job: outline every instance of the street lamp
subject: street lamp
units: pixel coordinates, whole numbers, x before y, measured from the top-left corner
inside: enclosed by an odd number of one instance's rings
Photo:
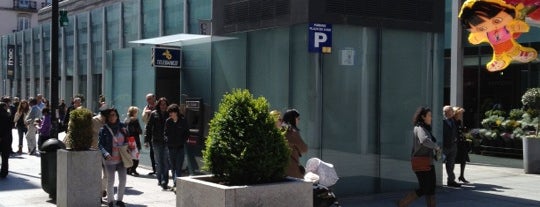
[[[58,69],[59,65],[58,58],[58,54],[59,46],[58,48],[59,28],[59,19],[58,0],[52,0],[51,5],[52,9],[51,14],[51,38],[50,42],[51,52],[51,66],[50,75],[51,83],[50,92],[51,96],[50,100],[51,114],[51,126],[52,124],[50,135],[51,138],[58,138],[58,130],[59,128],[58,119],[56,115],[56,110],[58,107],[58,78],[59,80]],[[64,19],[67,19],[67,11],[64,11],[63,15]],[[65,21],[65,22],[67,26],[67,21]]]

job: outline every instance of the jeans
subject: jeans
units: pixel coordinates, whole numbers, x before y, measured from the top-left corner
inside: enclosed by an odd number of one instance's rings
[[[169,180],[169,176],[168,172],[169,168],[169,154],[168,147],[163,143],[153,142],[152,146],[154,151],[155,162],[156,168],[156,176],[160,185],[167,185]]]
[[[177,177],[181,177],[184,158],[184,146],[180,146],[178,147],[168,147],[169,151],[169,156],[171,164],[171,168],[173,177],[174,184],[172,185],[176,186],[176,181]]]
[[[105,164],[105,169],[107,173],[108,180],[107,181],[107,202],[110,203],[114,201],[114,188],[115,176],[115,172],[118,171],[119,185],[118,183],[117,199],[115,200],[121,201],[123,200],[123,196],[125,191],[127,171],[122,162],[118,163],[120,164],[106,165]]]
[[[37,128],[34,126],[32,125],[28,127],[28,132],[26,135],[28,149],[28,153],[31,154],[31,153],[36,151],[36,136]]]
[[[18,134],[19,136],[18,135],[19,142],[18,142],[21,147],[23,146],[23,140],[24,136],[28,131],[27,127],[23,126],[25,127],[17,127]]]

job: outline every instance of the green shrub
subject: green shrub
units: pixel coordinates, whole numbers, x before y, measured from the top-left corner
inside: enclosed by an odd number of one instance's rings
[[[203,158],[205,162],[204,170],[211,172],[217,179],[225,184],[232,185],[236,185],[255,184],[273,182],[281,180],[285,177],[285,169],[289,160],[290,151],[286,140],[284,136],[275,126],[275,120],[269,115],[269,106],[265,98],[261,97],[255,99],[251,93],[247,90],[236,89],[231,93],[225,94],[214,117],[210,122],[209,133],[206,143],[206,148],[203,153]]]
[[[506,112],[501,110],[493,109],[495,110],[490,110],[486,111],[484,115],[485,115],[486,118],[488,118],[492,116],[497,116],[504,117],[506,116]]]
[[[522,117],[525,112],[521,109],[512,109],[509,114],[509,115],[508,119],[513,120],[518,120],[522,119]]]
[[[87,109],[83,108],[73,110],[70,114],[68,128],[66,134],[65,140],[66,148],[71,150],[78,151],[89,150],[91,146],[92,142],[92,112]]]

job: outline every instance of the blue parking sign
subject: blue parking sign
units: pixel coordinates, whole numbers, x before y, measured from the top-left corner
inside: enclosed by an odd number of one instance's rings
[[[332,43],[332,25],[330,24],[314,23],[310,23],[309,26],[309,44],[308,42],[309,48],[309,52],[318,53],[331,53]]]

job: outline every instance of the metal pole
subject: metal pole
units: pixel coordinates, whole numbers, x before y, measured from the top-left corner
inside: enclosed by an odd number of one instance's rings
[[[59,80],[58,73],[58,64],[59,66],[58,57],[58,52],[59,46],[58,48],[59,30],[59,11],[58,0],[52,0],[51,23],[51,38],[50,42],[51,52],[51,59],[50,80],[51,84],[50,91],[51,96],[50,99],[51,124],[52,124],[51,128],[50,137],[53,138],[58,138],[58,120],[56,114],[56,110],[58,107],[58,78]]]
[[[451,66],[450,89],[450,105],[457,106],[463,106],[463,58],[462,35],[462,29],[459,23],[458,15],[460,6],[462,1],[456,0],[452,2],[452,19],[451,23],[452,27],[451,38]]]

